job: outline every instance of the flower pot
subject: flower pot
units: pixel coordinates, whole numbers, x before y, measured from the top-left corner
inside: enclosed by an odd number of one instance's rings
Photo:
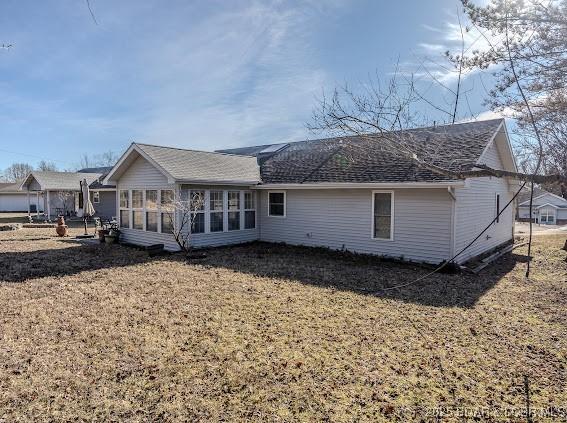
[[[68,231],[68,227],[65,223],[63,216],[59,216],[57,220],[56,232],[59,237],[62,237],[67,236]]]
[[[110,231],[107,229],[101,229],[99,230],[98,231],[98,235],[100,243],[105,242],[105,237],[107,234],[108,236]]]
[[[104,238],[106,244],[112,244],[116,242],[117,242],[117,237],[113,235],[105,235]]]

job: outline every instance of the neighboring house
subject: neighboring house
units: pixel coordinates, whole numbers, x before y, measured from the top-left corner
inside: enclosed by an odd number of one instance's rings
[[[13,183],[0,183],[0,212],[24,212],[28,210],[28,201],[27,194],[19,190],[22,181],[20,181]],[[35,196],[31,201],[31,208],[34,213],[37,211],[38,205],[41,210],[43,210],[42,205],[43,200],[41,197],[38,202]]]
[[[42,199],[42,207],[48,220],[59,215],[73,216],[80,212],[82,198],[80,183],[86,179],[89,185],[91,201],[98,216],[109,218],[115,216],[116,204],[116,194],[115,187],[102,184],[101,180],[110,168],[95,168],[93,169],[84,169],[78,172],[33,171],[24,179],[20,186],[20,190],[26,194],[30,201],[35,195],[37,203]],[[30,215],[32,210],[28,209]]]
[[[383,148],[384,143],[377,134],[371,137],[348,137],[241,148],[211,153],[133,143],[106,177],[104,182],[116,184],[119,200],[117,212],[125,241],[142,245],[163,243],[168,250],[179,249],[172,236],[167,204],[174,198],[187,198],[188,191],[199,191],[204,195],[205,203],[196,220],[192,243],[197,247],[225,245],[256,240],[323,247],[431,263],[437,263],[450,258],[475,238],[513,197],[517,183],[506,178],[485,177],[454,180],[416,166],[414,162]],[[414,145],[417,151],[433,152],[435,164],[453,170],[471,170],[478,164],[513,171],[517,170],[503,119],[411,130],[389,134]],[[459,263],[513,240],[513,207],[509,207],[480,239],[457,258]]]
[[[534,192],[532,208],[532,219],[535,223],[544,224],[562,225],[567,224],[567,200],[559,196],[535,187]],[[519,196],[517,218],[520,221],[528,222],[530,219],[529,205],[530,201],[530,190]]]

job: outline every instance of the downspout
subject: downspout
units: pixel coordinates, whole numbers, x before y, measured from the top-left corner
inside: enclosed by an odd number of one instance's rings
[[[456,253],[456,206],[457,200],[454,188],[449,186],[447,189],[448,193],[452,200],[451,203],[451,226],[450,253],[450,257],[453,257]]]

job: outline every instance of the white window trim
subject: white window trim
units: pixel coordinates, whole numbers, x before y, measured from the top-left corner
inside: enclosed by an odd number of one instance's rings
[[[120,189],[118,190],[119,212],[118,217],[119,225],[119,229],[131,229],[132,227],[132,221],[131,194],[131,190],[129,189]],[[122,227],[121,216],[120,210],[121,211],[127,211],[129,216],[129,222],[128,227]],[[127,192],[128,202],[128,207],[122,207],[120,203],[121,199],[121,195],[119,194],[123,191]]]
[[[159,208],[159,203],[160,199],[159,190],[154,188],[147,188],[143,190],[143,223],[144,231],[152,233],[159,233],[160,227],[160,222],[161,218]],[[157,215],[157,220],[156,231],[149,231],[147,228],[147,212],[155,212]],[[155,208],[149,208],[147,202],[147,191],[156,191],[157,195],[157,199]]]
[[[193,193],[200,192],[203,194],[203,210],[191,211],[190,214],[192,215],[203,214],[203,221],[205,226],[203,232],[194,232],[196,233],[191,232],[192,235],[196,236],[201,235],[207,233],[206,220],[206,203],[205,201],[207,197],[207,190],[203,189],[188,189],[188,201],[190,202],[193,197]],[[189,231],[193,231],[191,227],[189,227]],[[190,204],[190,211],[192,206]]]
[[[242,203],[243,210],[241,220],[241,230],[253,230],[257,229],[257,220],[258,216],[256,208],[257,201],[256,192],[251,190],[243,190],[242,193]],[[254,211],[255,213],[254,215],[255,219],[254,224],[254,228],[245,228],[245,215],[247,211]],[[246,193],[250,193],[252,195],[252,199],[254,207],[252,208],[246,208],[245,195]]]
[[[99,204],[100,202],[100,192],[98,191],[93,191],[93,204]]]
[[[242,201],[242,191],[240,190],[226,190],[226,198],[227,204],[226,202],[227,216],[227,232],[232,232],[239,231],[243,230],[242,219],[243,214],[242,210],[243,206]],[[239,214],[239,218],[238,220],[239,224],[239,228],[237,229],[229,229],[228,226],[228,214],[232,212],[238,212]],[[236,210],[231,210],[230,211],[228,201],[229,203],[229,193],[238,193],[238,209]]]
[[[172,187],[173,188],[167,188],[159,189],[158,192],[158,233],[172,236],[174,235],[168,232],[163,232],[162,223],[162,214],[168,214],[169,212],[163,210],[162,205],[162,193],[165,191],[173,191],[173,201],[175,204],[175,199],[177,194],[176,189]],[[175,209],[170,213],[173,213],[173,224],[175,229],[176,221],[176,214]]]
[[[393,190],[373,190],[371,196],[372,194],[371,205],[371,239],[378,241],[394,241],[394,233],[395,211],[395,206],[394,195],[395,195]],[[391,199],[390,234],[390,238],[378,238],[374,236],[375,232],[375,221],[374,217],[375,203],[375,193],[387,193],[391,194]]]
[[[276,191],[268,191],[267,200],[268,214],[267,212],[268,217],[279,218],[286,218],[287,212],[287,196],[286,191],[280,190]],[[272,193],[283,193],[284,197],[284,211],[283,215],[271,215],[270,212],[270,194]]]
[[[130,210],[131,210],[130,215],[130,229],[138,231],[145,231],[145,226],[146,228],[145,221],[146,217],[145,216],[145,188],[133,188],[129,190],[130,204],[131,205]],[[133,191],[142,191],[142,208],[133,208]],[[134,228],[134,224],[133,220],[134,212],[142,212],[142,228]]]

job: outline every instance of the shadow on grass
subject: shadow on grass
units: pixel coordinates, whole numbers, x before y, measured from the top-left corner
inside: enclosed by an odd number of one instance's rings
[[[284,279],[308,285],[350,292],[437,307],[471,307],[506,274],[511,271],[518,262],[523,261],[525,257],[514,254],[507,255],[477,275],[465,274],[454,275],[436,274],[419,283],[400,288],[384,291],[385,288],[410,282],[431,271],[432,267],[415,264],[386,261],[376,257],[341,253],[323,249],[256,242],[251,244],[210,249],[205,259],[189,263],[215,268],[223,268],[257,276]],[[152,260],[145,251],[125,247],[94,243],[87,243],[70,240],[62,240],[69,248],[51,248],[42,250],[40,242],[36,251],[12,252],[0,253],[0,281],[11,282],[21,282],[35,278],[72,275],[85,271],[125,267]],[[156,258],[156,260],[176,261],[183,260],[180,254]]]
[[[126,267],[151,260],[146,252],[124,247],[97,243],[89,243],[81,242],[70,239],[58,241],[66,244],[66,248],[52,248],[42,249],[42,242],[37,243],[37,250],[29,251],[6,252],[0,253],[0,282],[24,282],[29,279],[48,277],[61,277],[76,274],[85,271]]]
[[[221,267],[258,276],[281,278],[299,282],[303,284],[322,287],[408,302],[437,307],[471,307],[504,276],[512,270],[518,262],[524,261],[525,257],[517,254],[506,255],[477,275],[469,274],[435,274],[420,282],[405,287],[388,290],[382,289],[412,282],[431,271],[433,267],[424,265],[394,262],[371,256],[336,252],[320,248],[298,247],[259,242],[246,245],[208,250],[208,258],[201,263],[213,267]]]

